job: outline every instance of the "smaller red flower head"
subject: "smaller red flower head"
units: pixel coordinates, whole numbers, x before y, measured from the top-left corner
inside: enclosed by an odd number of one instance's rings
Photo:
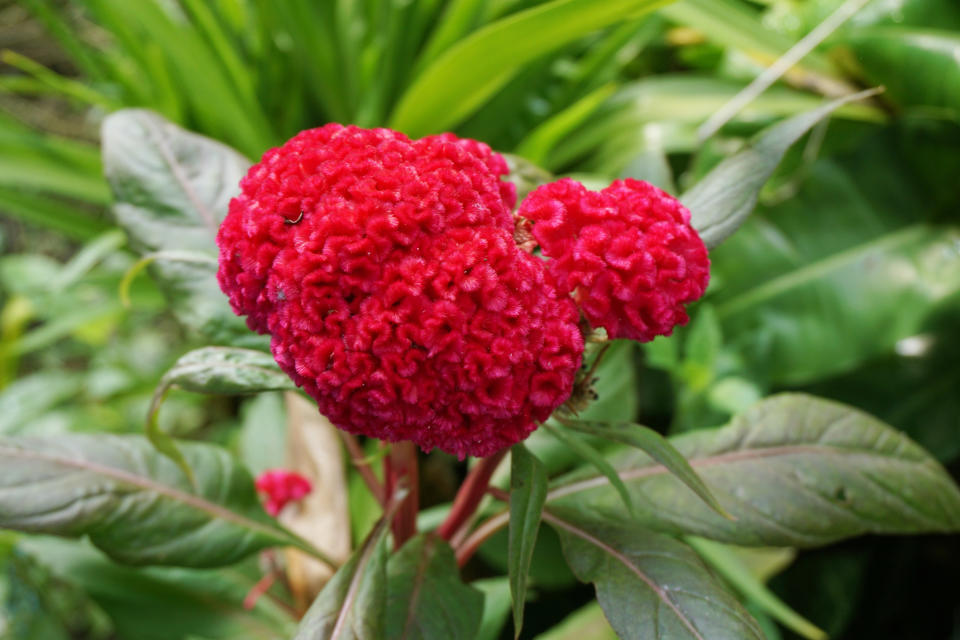
[[[256,490],[265,496],[265,509],[271,516],[276,517],[288,503],[302,499],[312,491],[312,484],[308,479],[298,473],[282,469],[266,470],[256,478],[255,484]]]
[[[533,233],[544,255],[562,293],[572,293],[591,325],[604,327],[611,338],[628,338],[646,342],[659,335],[670,335],[676,325],[683,325],[689,320],[684,305],[701,297],[709,281],[709,261],[706,248],[691,224],[689,212],[679,201],[649,183],[632,179],[618,180],[600,192],[590,191],[573,179],[563,179],[538,188],[524,200],[518,214],[534,222]]]

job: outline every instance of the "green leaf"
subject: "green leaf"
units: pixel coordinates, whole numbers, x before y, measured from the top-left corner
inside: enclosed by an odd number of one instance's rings
[[[162,640],[199,637],[215,640],[278,640],[291,637],[296,624],[289,612],[269,594],[259,598],[251,609],[244,606],[244,599],[262,576],[256,557],[219,569],[189,569],[170,567],[130,567],[117,564],[84,542],[41,536],[24,536],[16,546],[36,558],[59,578],[82,589],[105,611],[114,625],[117,639]]]
[[[528,578],[547,490],[547,476],[543,464],[520,443],[511,447],[511,473],[508,566],[511,594],[513,605],[514,635],[518,638],[522,627]]]
[[[280,390],[291,390],[296,388],[288,376],[281,371],[270,354],[255,350],[230,347],[204,347],[190,352],[179,358],[171,369],[163,376],[152,397],[147,423],[147,436],[156,449],[174,461],[184,472],[193,484],[194,475],[173,439],[159,427],[158,418],[160,407],[169,390],[175,386],[191,392],[211,394],[238,394]]]
[[[734,232],[747,218],[756,206],[761,189],[773,173],[788,149],[815,125],[843,105],[875,94],[876,90],[868,90],[832,101],[812,111],[795,116],[763,131],[744,149],[722,162],[682,196],[681,200],[691,213],[691,222],[709,249],[715,247]]]
[[[72,537],[85,535],[113,559],[128,564],[161,564],[194,567],[209,567],[230,564],[262,548],[277,545],[293,545],[316,555],[309,545],[277,525],[260,507],[250,475],[225,451],[214,446],[194,443],[180,445],[186,460],[196,474],[198,488],[195,492],[175,464],[156,452],[143,437],[65,434],[44,438],[20,437],[0,438],[0,527]]]
[[[492,23],[472,34],[437,58],[414,82],[401,99],[392,116],[390,126],[415,137],[450,129],[474,112],[524,66],[543,55],[594,31],[626,18],[634,18],[668,3],[672,0],[610,0],[600,3],[590,0],[554,0]]]
[[[916,136],[901,144],[897,130],[866,138],[852,154],[812,165],[797,193],[786,201],[765,208],[711,255],[712,271],[720,286],[708,294],[720,320],[727,345],[736,350],[754,379],[769,384],[800,385],[852,369],[893,350],[898,341],[923,331],[928,319],[960,294],[960,230],[955,226],[931,225],[924,220],[953,205],[936,203],[932,188],[915,180],[913,164],[904,160],[911,152],[932,154],[931,144],[919,145]]]
[[[953,118],[960,118],[960,58],[956,55],[960,47],[960,36],[954,31],[925,30],[907,27],[894,26],[856,30],[845,39],[853,49],[857,60],[869,82],[884,85],[888,90],[890,99],[904,106],[920,106],[942,108]]]
[[[615,468],[606,460],[602,454],[574,434],[567,432],[561,428],[555,427],[546,422],[541,428],[549,433],[575,453],[579,458],[585,460],[599,471],[611,484],[615,488],[627,510],[633,512],[633,504],[631,494]]]
[[[143,110],[121,110],[105,118],[102,131],[104,169],[115,199],[114,210],[118,223],[127,231],[134,249],[144,256],[153,258],[150,268],[181,323],[217,342],[255,344],[259,342],[231,310],[216,281],[217,261],[216,233],[228,207],[229,200],[239,193],[239,182],[251,163],[237,152],[217,142],[183,130],[154,113]]]
[[[501,632],[510,614],[511,602],[509,585],[507,576],[500,576],[473,581],[471,586],[481,591],[484,596],[482,617],[475,640],[498,640],[501,636]]]
[[[722,507],[701,478],[682,455],[674,447],[670,442],[659,433],[648,427],[636,424],[624,424],[608,425],[604,423],[566,420],[562,423],[571,429],[637,448],[645,452],[686,485],[712,509],[725,518],[731,517]]]
[[[385,540],[391,519],[402,501],[402,496],[395,495],[386,512],[368,536],[362,545],[325,586],[303,618],[294,640],[381,640],[384,636],[384,622],[387,594],[387,555]]]
[[[633,526],[585,520],[562,512],[556,513],[544,512],[544,519],[560,534],[568,564],[580,580],[594,583],[598,600],[613,628],[622,640],[763,640],[763,633],[743,607],[710,572],[692,550],[675,539]]]
[[[387,566],[387,593],[385,639],[393,640],[474,640],[480,624],[483,610],[483,594],[462,582],[452,549],[446,542],[432,535],[421,534],[411,539],[397,552],[390,557]]]
[[[793,610],[755,576],[730,548],[719,543],[691,536],[685,540],[703,559],[741,595],[764,612],[798,634],[809,640],[826,640],[827,634]]]
[[[646,454],[628,450],[611,460],[631,494],[636,510],[635,522],[668,533],[689,533],[731,544],[811,547],[866,533],[895,534],[960,531],[960,492],[950,477],[930,455],[900,433],[872,417],[844,405],[799,394],[783,394],[766,399],[721,429],[693,431],[670,441],[702,477],[722,505],[736,520],[723,519]],[[564,477],[548,493],[548,505],[562,506],[617,521],[627,520],[620,498],[605,476],[583,470]]]

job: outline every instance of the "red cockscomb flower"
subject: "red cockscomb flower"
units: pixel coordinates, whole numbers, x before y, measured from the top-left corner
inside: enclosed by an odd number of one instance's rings
[[[317,401],[321,411],[342,429],[391,441],[411,440],[427,450],[437,447],[454,454],[486,456],[523,439],[569,396],[584,348],[571,298],[559,293],[544,263],[519,249],[513,241],[515,190],[499,177],[508,171],[504,160],[485,145],[446,134],[413,141],[395,131],[330,125],[300,133],[281,147],[268,151],[241,182],[242,194],[233,200],[217,237],[221,253],[218,280],[236,312],[245,315],[251,329],[272,335],[271,347],[278,364]]]
[[[518,215],[533,221],[533,233],[544,255],[550,257],[549,268],[562,292],[573,294],[588,321],[594,326],[603,326],[610,337],[649,341],[658,335],[670,335],[674,327],[689,321],[684,305],[701,297],[709,281],[709,261],[704,244],[690,224],[690,214],[679,201],[649,183],[631,179],[618,180],[600,192],[590,191],[573,179],[563,179],[537,188],[522,202]]]
[[[312,484],[307,478],[295,472],[282,469],[277,469],[266,471],[259,475],[255,482],[255,488],[266,497],[264,505],[265,509],[271,516],[276,517],[288,503],[302,499],[312,491]]]

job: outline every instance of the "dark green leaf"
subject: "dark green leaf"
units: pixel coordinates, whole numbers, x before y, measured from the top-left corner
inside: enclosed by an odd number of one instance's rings
[[[179,358],[174,365],[162,378],[160,386],[167,387],[175,386],[190,392],[228,395],[254,393],[265,391],[292,390],[296,388],[287,374],[280,370],[271,354],[256,350],[230,347],[204,347],[189,352]]]
[[[150,268],[170,301],[179,320],[186,326],[218,342],[256,344],[258,340],[232,312],[216,281],[217,255],[215,236],[220,223],[226,214],[229,200],[239,192],[239,182],[251,163],[237,152],[217,142],[186,131],[150,111],[130,109],[112,113],[104,122],[102,130],[104,169],[114,195],[116,220],[129,234],[132,246],[143,255],[154,258]]]
[[[289,612],[268,595],[258,598],[252,610],[244,606],[244,599],[263,575],[255,558],[220,569],[190,569],[167,567],[130,567],[119,565],[83,542],[40,536],[24,536],[17,546],[34,556],[56,576],[82,589],[107,613],[115,628],[117,639],[160,640],[199,638],[214,640],[287,640],[297,625]]]
[[[721,429],[696,431],[670,440],[710,487],[722,506],[737,519],[733,521],[720,517],[648,455],[631,450],[618,455],[612,462],[631,493],[636,510],[635,521],[653,529],[673,533],[689,533],[739,545],[816,546],[864,533],[893,534],[960,531],[960,492],[944,469],[926,452],[898,432],[874,418],[846,406],[800,394],[771,396]],[[583,470],[565,477],[548,494],[548,505],[559,505],[615,520],[627,520],[620,498],[605,476]]]
[[[362,545],[325,586],[303,618],[294,640],[381,640],[384,636],[384,622],[387,593],[387,555],[385,539],[392,517],[402,500],[395,495],[390,506]]]
[[[275,524],[264,512],[254,491],[252,477],[223,450],[206,444],[180,444],[185,459],[196,474],[198,490],[194,490],[174,463],[157,453],[144,438],[135,436],[81,435],[72,434],[43,438],[0,438],[0,527],[72,537],[84,535],[116,561],[132,564],[162,564],[195,567],[226,565],[267,546],[292,545],[311,551],[308,545]]]
[[[483,610],[483,594],[462,582],[452,549],[445,541],[430,535],[419,535],[409,541],[389,559],[387,566],[388,576],[385,637],[390,640],[473,640],[480,624]]]
[[[461,41],[436,59],[414,82],[401,99],[391,119],[391,127],[416,137],[449,129],[474,112],[524,66],[543,55],[591,32],[628,17],[633,18],[670,2],[670,0],[610,0],[600,3],[590,0],[554,0],[492,23]]]
[[[604,457],[601,453],[575,435],[566,431],[561,428],[552,426],[548,423],[541,427],[556,438],[571,450],[581,459],[586,461],[597,469],[611,484],[619,494],[623,503],[629,511],[633,510],[632,498],[630,493],[617,471]]]
[[[812,111],[795,116],[760,133],[748,147],[723,161],[698,183],[683,195],[681,199],[691,212],[691,221],[708,248],[714,248],[735,231],[747,218],[757,204],[760,191],[772,174],[788,149],[811,128],[842,105],[871,96],[877,92],[869,90],[832,101]]]
[[[704,482],[683,456],[674,448],[672,444],[659,433],[648,427],[636,424],[623,424],[609,425],[602,423],[570,420],[562,422],[569,428],[637,448],[645,452],[685,484],[712,509],[724,517],[730,517],[718,502]]]
[[[896,26],[869,28],[853,32],[846,39],[854,50],[856,58],[869,82],[884,85],[888,90],[890,99],[903,106],[919,106],[939,108],[955,118],[960,118],[960,58],[956,55],[960,47],[960,35],[952,31],[938,31]]]
[[[815,163],[795,196],[753,217],[739,232],[711,254],[712,270],[720,285],[710,295],[728,345],[735,348],[755,379],[771,384],[802,384],[854,368],[873,358],[892,352],[898,341],[922,331],[927,319],[960,292],[960,235],[956,227],[934,226],[923,220],[935,212],[930,191],[910,178],[914,168],[901,160],[907,151],[884,135],[866,139],[849,158]]]
[[[594,583],[598,600],[610,623],[622,640],[655,640],[763,640],[763,633],[743,607],[710,572],[693,551],[675,539],[630,525],[592,522],[564,513],[544,512],[544,520],[557,530],[561,537],[567,562],[580,580]]]
[[[709,565],[749,602],[787,627],[808,640],[826,640],[827,634],[793,610],[759,579],[750,570],[737,556],[731,547],[708,540],[691,536],[685,540]]]
[[[541,515],[546,496],[547,484],[547,476],[543,464],[520,443],[511,447],[511,475],[508,565],[513,611],[515,637],[519,637],[523,621],[528,575],[540,525]]]

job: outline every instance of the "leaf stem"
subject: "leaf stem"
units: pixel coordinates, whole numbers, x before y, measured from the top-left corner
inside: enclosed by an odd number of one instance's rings
[[[508,525],[510,516],[509,510],[505,510],[488,519],[473,531],[455,550],[458,566],[463,567],[477,550],[491,537],[496,533]]]
[[[418,472],[418,460],[416,446],[411,442],[406,441],[393,444],[389,454],[384,460],[386,484],[386,494],[393,499],[398,487],[406,486],[408,493],[398,508],[397,514],[393,519],[391,525],[394,537],[394,546],[398,549],[408,540],[416,534],[416,524],[419,507]]]
[[[386,493],[383,485],[376,476],[368,461],[364,451],[354,435],[341,429],[336,430],[341,437],[348,452],[351,462],[354,466],[375,499],[382,508],[386,508]]]
[[[473,515],[486,492],[492,475],[509,450],[506,448],[494,454],[480,460],[467,476],[460,488],[454,500],[451,510],[446,519],[437,530],[439,535],[445,540],[449,541],[460,528]]]

